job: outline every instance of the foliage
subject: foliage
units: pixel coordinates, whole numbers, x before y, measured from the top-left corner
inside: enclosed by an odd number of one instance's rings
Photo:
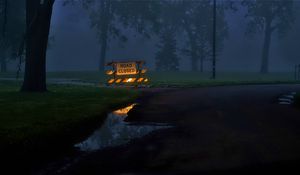
[[[113,0],[115,1],[107,0],[100,0],[102,1],[94,0],[90,0],[88,1],[82,1],[83,5],[90,13],[91,26],[97,29],[98,33],[99,40],[102,40],[104,36],[104,32],[107,32],[108,38],[112,37],[116,39],[117,38],[123,42],[127,41],[127,36],[123,34],[119,24],[123,25],[125,28],[129,27],[134,29],[138,32],[148,37],[150,37],[147,31],[147,22],[151,22],[155,23],[157,16],[156,16],[158,8],[156,1],[142,1],[120,0]]]
[[[201,71],[203,71],[203,61],[211,59],[212,51],[213,31],[212,29],[214,20],[218,21],[217,22],[217,29],[216,33],[217,45],[217,52],[221,52],[223,47],[223,43],[228,35],[228,28],[227,23],[225,19],[225,10],[233,8],[232,6],[232,2],[230,1],[219,3],[217,7],[217,17],[213,20],[213,5],[211,0],[205,0],[201,1],[184,1],[182,7],[184,11],[181,22],[184,29],[186,35],[188,48],[183,48],[183,53],[191,58],[192,62],[191,61],[193,70],[198,70],[198,61],[201,60]]]
[[[246,18],[247,17],[249,21],[248,24],[248,29],[246,34],[250,35],[259,32],[264,32],[264,38],[262,51],[261,62],[261,66],[260,73],[269,73],[269,55],[272,37],[276,31],[282,38],[291,26],[294,20],[293,1],[291,0],[272,0],[268,1],[260,0],[243,0],[241,4],[247,8]]]
[[[0,41],[1,42],[0,49],[0,59],[5,59],[6,63],[8,61],[7,58],[16,58],[19,47],[23,38],[23,36],[25,32],[25,2],[22,0],[7,1],[7,5],[6,10],[4,10],[5,6],[4,1],[6,0],[1,0],[0,3],[0,22],[1,26]]]
[[[160,49],[156,54],[156,58],[155,56],[156,62],[156,68],[157,70],[166,71],[178,71],[179,69],[179,58],[176,53],[177,47],[176,39],[172,30],[167,30],[166,28],[165,32],[162,32],[160,39],[160,45],[158,46]]]
[[[280,44],[281,56],[285,58],[290,61],[292,61],[296,63],[300,63],[299,60],[300,56],[299,47],[298,41],[300,40],[299,30],[300,32],[300,18],[297,18],[290,32],[283,38],[279,44]],[[299,12],[300,6],[300,2],[298,1],[299,2],[295,3],[294,9],[295,13],[295,17],[300,17],[300,10]]]
[[[183,31],[183,28],[181,24],[181,19],[184,12],[182,7],[183,3],[182,1],[175,1],[165,0],[161,1],[160,5],[161,11],[160,9],[161,14],[159,15],[158,22],[158,31],[155,31],[158,36],[159,36],[160,42],[157,46],[158,46],[159,50],[157,51],[155,59],[156,59],[156,69],[166,71],[174,71],[179,70],[179,58],[177,55],[177,36],[178,32]]]
[[[98,39],[101,46],[100,60],[99,69],[103,70],[105,65],[107,48],[109,48],[109,43],[111,39],[116,39],[122,42],[126,42],[128,38],[124,32],[123,34],[123,29],[129,28],[133,29],[144,36],[150,37],[150,31],[155,30],[155,27],[157,27],[156,22],[158,6],[159,1],[143,1],[121,0],[100,0],[102,1],[94,0],[81,0],[82,5],[88,11],[90,15],[91,27],[95,28],[97,32]],[[74,2],[74,0],[69,0],[65,2]]]
[[[246,33],[251,35],[264,30],[268,22],[270,23],[272,32],[277,31],[278,31],[281,36],[283,36],[290,28],[294,21],[294,13],[293,4],[294,4],[293,0],[267,0],[269,1],[261,0],[243,0],[241,4],[247,8],[247,12],[246,16],[249,20],[248,25],[248,29]]]

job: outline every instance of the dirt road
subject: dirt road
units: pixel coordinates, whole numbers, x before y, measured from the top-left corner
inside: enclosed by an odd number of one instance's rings
[[[297,170],[300,161],[300,110],[290,105],[279,105],[277,99],[282,94],[296,91],[300,92],[300,85],[253,85],[249,86],[234,86],[170,90],[163,93],[154,92],[147,98],[141,99],[140,104],[134,110],[129,113],[128,121],[141,122],[163,122],[170,123],[176,127],[155,132],[141,139],[133,141],[130,144],[97,152],[88,156],[74,165],[68,170],[63,173],[68,174],[120,174],[125,173],[144,174],[222,174],[233,173],[242,174],[249,173],[262,174],[276,172],[286,172],[290,170]]]

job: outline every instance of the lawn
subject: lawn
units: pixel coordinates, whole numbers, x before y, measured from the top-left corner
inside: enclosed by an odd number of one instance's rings
[[[299,81],[294,81],[294,72],[274,72],[267,74],[261,75],[263,74],[252,72],[217,72],[217,80],[210,80],[211,73],[207,72],[203,73],[199,72],[181,71],[179,72],[163,72],[149,71],[147,74],[150,80],[150,85],[156,87],[174,86],[179,87],[194,87],[205,86],[224,85],[247,84],[265,84],[288,83],[299,83]],[[51,79],[63,78],[61,79],[73,79],[100,84],[104,84],[107,78],[103,72],[89,71],[83,72],[48,72],[46,77],[50,80]],[[1,74],[0,72],[0,78],[14,78],[16,73],[9,73]]]
[[[250,72],[218,72],[216,80],[210,80],[211,73],[207,72],[203,73],[199,72],[191,72],[187,71],[175,72],[159,72],[151,71],[146,74],[150,80],[150,85],[156,87],[174,86],[179,87],[192,87],[207,86],[224,85],[247,84],[259,84],[294,83],[300,83],[294,80],[294,74],[291,72],[276,72],[263,75],[258,73]],[[105,83],[106,77],[104,73],[98,72],[50,72],[47,74],[48,78],[55,78],[78,79],[84,81],[98,83]]]
[[[51,146],[51,148],[58,146],[70,146],[69,144],[79,141],[81,135],[92,130],[95,126],[100,126],[105,117],[107,112],[123,105],[133,102],[138,95],[137,91],[125,89],[115,89],[92,87],[71,86],[53,85],[49,86],[49,92],[45,93],[22,93],[18,92],[20,84],[9,81],[0,81],[0,153],[8,149],[15,148],[20,148],[26,150],[42,149]]]

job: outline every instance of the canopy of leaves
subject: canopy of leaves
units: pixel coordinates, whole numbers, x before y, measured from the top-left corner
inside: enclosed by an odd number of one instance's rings
[[[159,8],[158,7],[159,1],[143,1],[121,0],[85,0],[81,0],[82,6],[90,13],[91,26],[97,30],[100,42],[105,36],[105,39],[116,38],[124,42],[127,41],[127,36],[122,32],[122,28],[133,28],[139,33],[145,36],[149,37],[152,30],[157,27],[156,20]],[[65,2],[70,2],[69,0]]]
[[[247,8],[247,12],[246,16],[249,20],[248,25],[248,29],[246,33],[247,34],[254,34],[254,33],[262,31],[265,27],[266,23],[270,22],[272,32],[276,30],[278,31],[280,35],[283,35],[290,28],[293,23],[294,19],[294,13],[293,4],[294,4],[293,0],[267,0],[269,1],[263,0],[243,0],[241,4]]]
[[[157,70],[166,71],[175,71],[179,70],[179,58],[176,53],[177,47],[177,45],[175,37],[173,31],[171,30],[166,29],[162,34],[160,38],[160,45],[158,46],[160,49],[156,54],[156,58],[155,56],[156,62],[156,68]]]
[[[186,9],[182,21],[184,27],[189,40],[187,41],[188,45],[195,44],[196,53],[198,56],[207,58],[211,56],[212,49],[213,23],[213,5],[211,0],[205,0],[201,1],[194,1],[186,2]],[[220,53],[223,47],[223,42],[228,35],[228,26],[225,17],[225,12],[229,7],[232,8],[232,3],[229,3],[230,1],[218,4],[217,9],[217,17],[216,15],[217,29],[216,33],[217,35],[217,51]],[[184,53],[189,56],[195,52],[190,49],[183,49]]]

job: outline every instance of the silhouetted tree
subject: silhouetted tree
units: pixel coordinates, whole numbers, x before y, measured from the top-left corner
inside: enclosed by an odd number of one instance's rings
[[[2,18],[1,19],[2,29],[1,42],[0,46],[1,48],[0,53],[1,51],[0,56],[1,72],[6,72],[6,55],[3,53],[7,50],[5,50],[6,43],[5,39],[6,36],[7,14],[8,1],[6,0],[1,0],[0,3],[0,10]]]
[[[51,20],[53,4],[54,4],[55,0],[26,0],[26,52],[25,73],[23,85],[21,90],[28,92],[42,92],[47,90],[46,83],[46,54]]]
[[[149,36],[147,29],[148,22],[155,22],[157,11],[157,7],[158,1],[143,1],[121,0],[100,0],[102,1],[95,0],[83,1],[83,5],[90,11],[91,26],[97,29],[97,32],[101,48],[100,49],[100,53],[99,70],[104,70],[105,63],[106,59],[106,54],[109,44],[110,39],[114,38],[119,40],[123,42],[127,42],[127,36],[125,36],[120,28],[120,24],[124,27],[129,27],[134,29],[138,32],[144,35]]]
[[[248,25],[248,29],[247,34],[251,34],[262,31],[264,34],[264,38],[261,59],[261,64],[260,73],[269,73],[269,55],[272,37],[272,35],[277,31],[281,36],[285,34],[290,27],[293,22],[294,18],[293,11],[293,0],[267,0],[269,1],[263,0],[243,0],[242,3],[247,9],[246,17],[249,20]]]
[[[300,10],[299,12],[300,6],[300,2],[295,2],[294,8],[295,10],[295,17],[297,17],[295,20],[295,22],[291,30],[279,44],[280,44],[280,46],[281,56],[286,59],[295,63],[300,63],[300,56],[299,47],[300,35],[299,30],[300,32]]]
[[[189,48],[183,48],[183,53],[190,57],[191,61],[191,70],[195,71],[199,70],[199,60],[200,62],[200,71],[203,72],[204,68],[204,61],[211,59],[213,52],[212,46],[213,24],[213,5],[211,0],[204,0],[202,1],[183,1],[182,8],[185,8],[182,18],[182,25],[184,28],[187,37],[187,43]],[[228,7],[229,1],[225,3],[219,3],[217,7],[217,16],[216,14],[217,28],[216,33],[217,47],[216,51],[221,52],[224,40],[228,34],[228,28],[224,13]]]
[[[209,60],[213,54],[212,44],[213,40],[213,23],[214,19],[213,12],[213,5],[211,0],[204,0],[200,1],[181,1],[182,3],[181,7],[183,12],[181,14],[183,15],[180,17],[181,25],[185,32],[187,40],[187,45],[182,50],[184,54],[190,57],[191,63],[191,70],[195,71],[199,71],[199,60],[200,62],[200,71],[203,72],[204,62],[205,60]],[[216,51],[221,52],[224,40],[228,34],[228,29],[224,14],[226,9],[232,9],[232,1],[228,1],[224,2],[218,3],[216,17],[217,24],[216,37],[217,43],[217,47]]]
[[[160,42],[158,45],[159,50],[157,51],[155,59],[156,59],[156,69],[165,71],[170,70],[174,71],[179,69],[179,57],[177,54],[177,34],[181,31],[183,31],[183,27],[181,22],[184,11],[183,5],[184,5],[183,1],[162,0],[164,1],[160,1],[160,12],[158,20],[159,21],[158,26],[158,31],[155,31],[156,35],[160,38]]]
[[[170,29],[165,29],[163,30],[165,31],[161,32],[160,43],[158,46],[160,50],[156,53],[156,58],[155,56],[156,64],[156,69],[162,71],[175,71],[179,70],[179,57],[178,57],[176,52],[177,50],[177,44],[173,30],[169,28]]]
[[[211,5],[209,0],[205,0],[200,2],[194,1],[186,2],[190,4],[185,6],[185,12],[183,17],[182,24],[186,33],[187,37],[187,43],[189,47],[182,50],[184,54],[190,57],[191,63],[191,71],[195,71],[199,70],[199,59],[200,61],[200,67],[201,73],[203,70],[203,64],[204,60],[210,56],[211,52],[211,46],[209,45],[211,37],[211,33],[210,29],[212,19],[211,10]]]
[[[2,24],[0,39],[0,56],[1,72],[6,72],[7,68],[7,62],[10,60],[8,59],[12,59],[16,58],[16,54],[18,50],[19,45],[22,40],[25,28],[25,4],[23,0],[7,1],[9,0],[4,0],[0,1],[0,24]]]

